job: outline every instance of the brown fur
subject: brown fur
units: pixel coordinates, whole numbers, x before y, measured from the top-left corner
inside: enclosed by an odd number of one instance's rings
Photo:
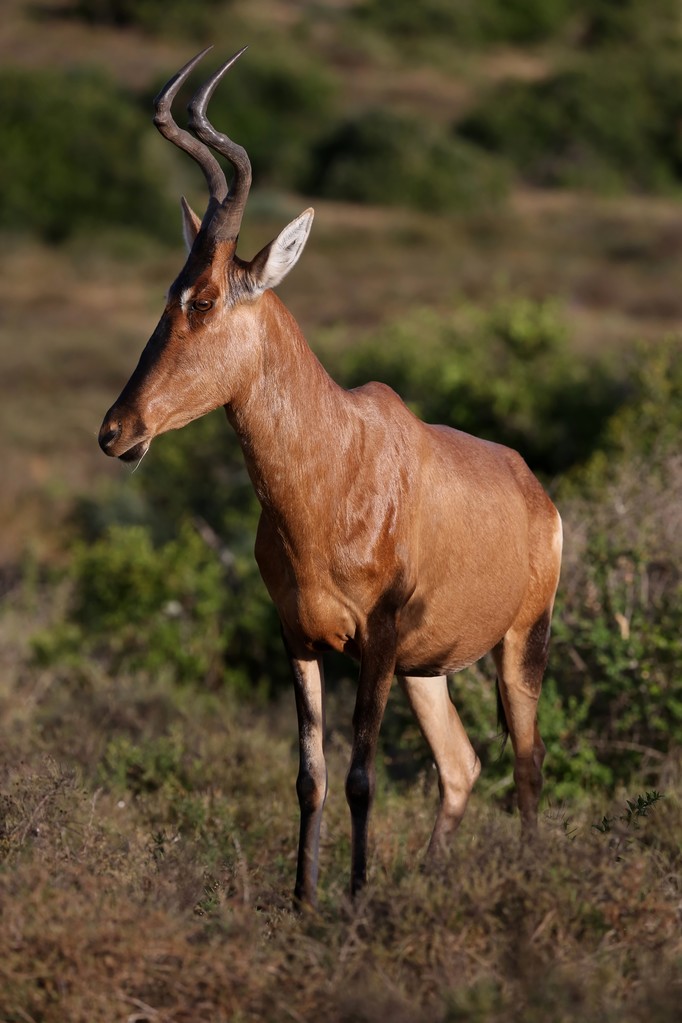
[[[305,343],[293,319],[272,292],[235,304],[234,293],[243,294],[243,268],[235,265],[222,275],[195,255],[172,289],[167,310],[128,385],[104,422],[121,421],[122,431],[107,453],[120,454],[223,403],[242,445],[248,469],[263,510],[256,540],[256,559],[280,617],[301,693],[300,664],[319,660],[319,650],[335,649],[359,659],[363,667],[355,731],[369,734],[368,750],[349,771],[348,792],[360,836],[353,886],[364,881],[366,816],[373,788],[371,761],[391,677],[438,677],[470,665],[516,629],[526,636],[519,667],[533,701],[537,698],[546,656],[546,637],[559,568],[557,513],[517,453],[456,431],[422,424],[389,388],[376,382],[347,393],[330,379]],[[225,317],[182,313],[178,299],[185,288],[211,299],[228,290]],[[304,763],[299,787],[303,816],[318,812],[315,772]],[[298,888],[301,898],[314,898],[304,872]],[[304,733],[311,715],[299,710]],[[214,261],[229,259],[230,253],[215,253]],[[506,714],[513,736],[514,715]]]
[[[222,404],[237,435],[262,509],[254,555],[277,610],[293,669],[300,738],[299,794],[301,825],[296,895],[302,903],[315,901],[320,823],[327,785],[324,755],[324,686],[320,650],[341,650],[360,661],[353,748],[346,787],[353,829],[351,887],[355,892],[366,879],[368,816],[374,789],[374,760],[380,724],[392,679],[397,673],[437,762],[442,800],[429,849],[435,856],[459,822],[480,766],[448,695],[445,677],[493,650],[498,670],[501,703],[514,747],[519,805],[525,830],[534,828],[544,752],[536,723],[536,706],[546,659],[547,635],[560,566],[561,530],[557,512],[519,455],[508,448],[417,419],[389,387],[375,382],[346,392],[329,377],[306,343],[294,319],[270,289],[299,257],[313,214],[304,213],[249,264],[235,257],[235,243],[218,240],[185,208],[185,233],[193,243],[187,264],[171,288],[166,309],[131,378],[101,426],[100,443],[107,455],[139,459],[157,434],[180,427]],[[197,300],[213,303],[207,312],[192,307]]]

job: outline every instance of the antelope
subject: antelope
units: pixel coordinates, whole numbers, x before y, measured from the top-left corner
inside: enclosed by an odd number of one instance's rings
[[[178,127],[171,113],[173,98],[203,56],[205,49],[175,74],[156,97],[154,123],[163,136],[198,162],[208,185],[209,201],[201,220],[182,198],[182,220],[189,257],[168,293],[166,307],[127,384],[105,416],[98,437],[103,452],[126,462],[139,461],[155,436],[179,428],[222,405],[239,441],[262,510],[255,540],[256,563],[280,618],[284,644],[292,668],[299,735],[299,768],[296,783],[300,812],[300,830],[294,899],[298,906],[315,906],[321,822],[327,791],[323,652],[339,650],[359,662],[350,763],[344,787],[351,817],[351,894],[358,893],[367,880],[368,822],[375,789],[375,758],[381,722],[393,678],[397,676],[436,763],[440,798],[426,863],[442,856],[461,820],[481,765],[451,700],[446,678],[491,652],[496,667],[501,726],[513,745],[515,783],[523,838],[535,835],[545,752],[535,715],[547,660],[551,614],[560,571],[562,528],[556,509],[518,452],[445,426],[423,424],[386,384],[372,382],[348,391],[332,380],[307,344],[294,318],[273,291],[298,261],[311,229],[314,211],[307,208],[249,262],[236,255],[237,240],[251,182],[251,165],[246,151],[211,125],[205,111],[215,88],[243,51],[236,53],[201,86],[189,104],[188,130]],[[215,154],[225,157],[232,169],[230,186]]]

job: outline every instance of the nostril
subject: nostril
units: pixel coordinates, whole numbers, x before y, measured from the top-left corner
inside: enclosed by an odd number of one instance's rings
[[[122,430],[122,425],[120,421],[112,423],[105,423],[102,427],[98,438],[101,449],[106,453],[108,448],[120,437]]]

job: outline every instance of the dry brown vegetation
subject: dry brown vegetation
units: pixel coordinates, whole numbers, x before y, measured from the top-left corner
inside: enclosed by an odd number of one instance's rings
[[[341,706],[332,706],[330,742],[331,789],[323,840],[322,906],[319,915],[299,917],[289,903],[295,844],[293,710],[289,701],[255,715],[224,700],[180,693],[157,680],[107,679],[94,669],[79,679],[28,672],[16,659],[16,620],[4,619],[4,667],[0,709],[5,742],[1,768],[3,803],[0,958],[0,1019],[80,1023],[120,1020],[214,1023],[221,1020],[374,1020],[388,1014],[395,1020],[673,1020],[679,1003],[682,807],[679,784],[672,777],[664,798],[630,825],[616,819],[606,835],[592,827],[605,816],[622,817],[622,801],[545,809],[537,848],[521,849],[515,819],[474,798],[451,859],[430,876],[419,871],[437,796],[431,771],[403,790],[383,782],[375,818],[370,888],[354,905],[346,897],[348,830],[342,780],[348,748]],[[19,632],[32,613],[21,601]]]

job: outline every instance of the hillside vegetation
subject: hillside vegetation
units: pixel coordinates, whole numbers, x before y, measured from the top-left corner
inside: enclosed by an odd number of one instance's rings
[[[0,33],[0,342],[2,487],[0,491],[0,777],[0,1019],[9,1023],[262,1020],[407,1021],[677,1020],[682,993],[682,357],[680,272],[682,247],[682,5],[678,1],[426,0],[419,4],[373,0],[143,0],[8,0]],[[209,41],[208,70],[247,41],[250,46],[211,101],[211,120],[250,150],[255,180],[239,249],[248,258],[304,206],[316,205],[315,228],[303,259],[280,291],[327,368],[347,388],[377,378],[393,386],[418,415],[518,447],[562,510],[567,548],[539,725],[548,749],[540,842],[533,850],[519,848],[510,761],[497,736],[493,667],[485,661],[451,679],[451,692],[484,768],[451,858],[431,875],[420,870],[438,789],[427,749],[399,693],[393,693],[383,726],[369,890],[353,905],[346,896],[350,828],[343,793],[354,689],[354,665],[330,657],[328,731],[331,787],[323,840],[320,913],[300,918],[291,908],[297,830],[295,713],[276,619],[251,553],[259,507],[221,411],[157,440],[135,474],[103,457],[95,442],[99,424],[136,362],[183,260],[177,199],[183,191],[199,211],[206,200],[198,168],[155,134],[149,117],[151,98],[170,74]]]

